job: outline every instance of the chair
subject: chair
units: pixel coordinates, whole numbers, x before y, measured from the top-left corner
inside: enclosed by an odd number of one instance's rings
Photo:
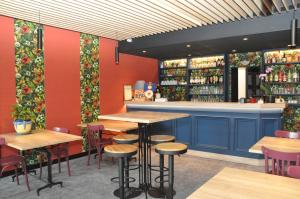
[[[0,176],[2,176],[3,171],[7,168],[14,168],[17,181],[18,186],[19,185],[18,170],[18,168],[21,163],[25,178],[25,182],[27,186],[28,191],[30,191],[30,188],[28,178],[27,170],[26,165],[26,161],[25,157],[18,155],[13,155],[1,158],[1,149],[4,144],[5,146],[5,140],[4,138],[0,138]]]
[[[288,168],[287,172],[288,176],[295,178],[300,179],[300,166],[292,166],[288,167]]]
[[[50,150],[52,154],[56,156],[58,161],[58,165],[59,173],[61,173],[61,158],[64,157],[65,157],[66,161],[67,161],[68,175],[71,176],[70,166],[69,161],[69,144],[67,143],[62,143],[64,144],[54,145],[56,146],[51,146],[49,150]],[[68,134],[71,132],[66,128],[59,127],[55,127],[51,130],[62,133],[66,133]],[[40,162],[39,166],[40,170],[40,178],[41,180],[42,172],[42,165],[43,161],[41,159]],[[41,158],[43,158],[42,156]]]
[[[290,164],[296,163],[297,166],[300,166],[300,153],[295,153],[283,152],[270,149],[263,146],[262,145],[262,150],[264,155],[265,161],[265,172],[268,173],[278,175],[287,176],[287,168],[292,165]],[[270,170],[269,163],[269,159],[271,159],[272,164],[271,166],[272,170]]]
[[[291,132],[283,130],[277,130],[275,131],[275,135],[276,137],[287,138],[296,139],[300,139],[300,133],[295,132]]]
[[[102,159],[103,150],[105,145],[111,145],[112,143],[112,138],[102,138],[104,127],[103,125],[87,125],[87,132],[88,150],[88,158],[87,165],[90,165],[90,160],[91,152],[95,147],[97,151],[97,155],[99,156],[98,163],[98,169],[100,169],[100,162]]]

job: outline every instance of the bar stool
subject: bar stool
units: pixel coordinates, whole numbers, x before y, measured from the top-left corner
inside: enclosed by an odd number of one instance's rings
[[[163,173],[169,170],[165,167],[164,166],[164,156],[161,154],[159,155],[160,165],[152,165],[151,162],[151,158],[150,154],[148,157],[149,157],[150,178],[150,182],[149,195],[150,195],[155,198],[161,198],[165,196],[165,192],[163,187],[152,187],[152,179],[151,175],[152,171],[155,171],[160,173],[160,176],[162,176],[165,174]],[[154,145],[162,143],[171,142],[175,142],[175,136],[169,135],[153,135],[149,137],[150,143],[149,141],[150,145]],[[147,153],[151,154],[151,147],[147,147],[149,148],[149,152]],[[155,169],[158,168],[160,169]]]
[[[122,135],[117,135],[113,137],[113,139],[116,143],[121,144],[133,144],[137,142],[138,142],[139,138],[139,136],[135,134],[120,134]]]
[[[169,199],[173,199],[174,191],[173,193],[174,177],[174,155],[178,155],[183,154],[187,152],[187,145],[180,143],[168,142],[170,143],[161,143],[156,145],[155,147],[155,151],[159,154],[160,154],[160,163],[162,162],[161,159],[162,157],[163,159],[164,155],[168,155],[168,180],[166,181],[164,181],[163,176],[164,176],[163,172],[164,167],[163,164],[160,164],[160,170],[161,172],[159,177],[160,181],[159,180],[160,186],[160,191],[163,192],[164,192],[163,187],[164,182],[168,182],[169,186],[168,185],[168,190],[166,194],[166,198]]]
[[[126,166],[124,165],[128,165],[128,159],[137,153],[138,148],[136,146],[129,144],[116,144],[114,145],[109,145],[104,147],[104,150],[107,155],[111,157],[119,158],[119,187],[118,189],[114,191],[114,194],[118,196],[121,199],[123,199],[128,198],[127,194],[132,194],[127,192],[127,190],[125,193],[124,180],[124,171],[126,174]],[[129,176],[125,176],[126,184],[128,183],[129,185]]]

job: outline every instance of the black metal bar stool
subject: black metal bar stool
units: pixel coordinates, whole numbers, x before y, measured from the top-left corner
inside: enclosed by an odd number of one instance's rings
[[[164,181],[163,176],[164,176],[163,173],[164,172],[160,173],[159,179],[160,177],[160,188],[163,189],[163,185],[165,183],[163,182],[168,182],[169,185],[166,194],[166,198],[169,199],[173,199],[174,192],[173,188],[174,182],[174,155],[178,155],[183,154],[187,152],[187,145],[180,143],[170,142],[168,143],[161,143],[156,145],[155,147],[155,151],[160,155],[160,159],[164,157],[164,155],[168,155],[168,179],[167,181]],[[162,164],[160,164],[160,171],[165,171],[164,170],[164,168]]]
[[[164,176],[166,176],[168,175],[163,173],[168,171],[169,170],[165,167],[164,166],[164,156],[161,154],[159,154],[159,166],[157,165],[151,165],[151,156],[149,155],[149,163],[150,173],[149,177],[150,181],[150,187],[148,192],[149,194],[150,195],[155,198],[164,198],[165,196],[165,191],[163,186],[163,182]],[[175,136],[167,135],[153,135],[149,137],[150,142],[148,142],[152,145],[156,145],[161,143],[174,142],[175,142]],[[152,171],[156,171],[159,172],[160,179],[159,184],[160,182],[160,186],[158,187],[152,187]],[[149,148],[149,154],[151,153],[151,147],[147,147]],[[155,181],[157,182],[156,178]]]
[[[125,190],[127,198],[132,198],[136,197],[142,193],[142,190],[138,188],[129,186],[130,182],[134,182],[135,180],[135,178],[129,177],[129,171],[133,170],[140,169],[140,166],[137,164],[129,164],[130,157],[129,159],[128,157],[127,161],[125,161]],[[135,134],[121,134],[113,137],[114,142],[115,142],[118,144],[134,144],[138,142],[139,140],[139,136]],[[117,182],[118,177],[115,177],[111,178],[112,183],[113,182]],[[118,196],[119,198],[119,190],[115,190],[114,195]],[[140,160],[140,155],[138,152],[138,154]]]
[[[127,192],[125,192],[124,182],[126,179],[126,182],[129,181],[129,176],[125,178],[124,176],[125,168],[126,168],[125,165],[128,165],[128,158],[129,158],[136,154],[138,149],[136,146],[129,144],[113,144],[115,145],[111,145],[105,146],[104,150],[107,155],[108,156],[112,157],[119,158],[119,187],[117,193],[118,191],[118,196],[120,199],[124,199],[128,198],[127,194],[129,193]],[[116,192],[115,190],[114,195]]]

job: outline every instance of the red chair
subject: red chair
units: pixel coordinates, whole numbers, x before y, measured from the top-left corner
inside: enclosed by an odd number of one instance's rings
[[[2,176],[3,171],[7,168],[14,168],[17,181],[18,186],[19,185],[18,170],[18,168],[21,163],[25,178],[25,182],[27,186],[28,191],[30,191],[30,188],[28,178],[27,170],[26,165],[26,161],[25,157],[17,155],[13,155],[1,158],[1,149],[5,144],[5,140],[4,138],[0,138],[0,167],[1,173],[0,171],[0,176]]]
[[[102,138],[104,127],[103,125],[87,125],[87,132],[88,150],[88,158],[87,165],[90,165],[90,161],[91,151],[96,148],[97,152],[96,156],[97,155],[99,156],[98,163],[98,169],[100,169],[100,162],[102,159],[103,150],[105,145],[111,145],[112,143],[112,138]]]
[[[277,130],[275,131],[275,135],[276,137],[287,138],[296,139],[300,139],[300,133],[286,131],[284,130]]]
[[[295,178],[300,179],[300,166],[292,166],[288,167],[288,168],[287,172],[288,176]]]
[[[300,153],[292,153],[276,151],[262,146],[262,150],[264,155],[265,161],[265,172],[268,173],[278,175],[287,176],[287,168],[292,164],[296,163],[297,166],[300,166]],[[272,163],[271,167],[272,169],[270,170],[269,164],[269,160],[270,158]]]
[[[59,173],[61,173],[61,158],[64,157],[65,157],[67,164],[68,171],[68,175],[71,176],[70,166],[69,161],[69,145],[68,143],[64,143],[62,144],[57,145],[50,147],[50,149],[51,153],[56,156],[58,161],[58,165]],[[68,134],[71,132],[66,128],[58,127],[54,127],[53,130],[54,131],[62,133],[66,133]],[[44,161],[40,161],[40,166],[39,164],[40,170],[40,179],[42,175],[42,162]]]

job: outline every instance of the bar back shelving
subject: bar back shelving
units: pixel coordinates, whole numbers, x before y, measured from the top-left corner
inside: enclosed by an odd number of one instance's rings
[[[187,98],[187,83],[188,79],[187,72],[187,59],[174,59],[172,60],[168,60],[162,61],[160,62],[159,71],[159,79],[160,91],[163,97],[167,97],[169,101],[185,101]]]

